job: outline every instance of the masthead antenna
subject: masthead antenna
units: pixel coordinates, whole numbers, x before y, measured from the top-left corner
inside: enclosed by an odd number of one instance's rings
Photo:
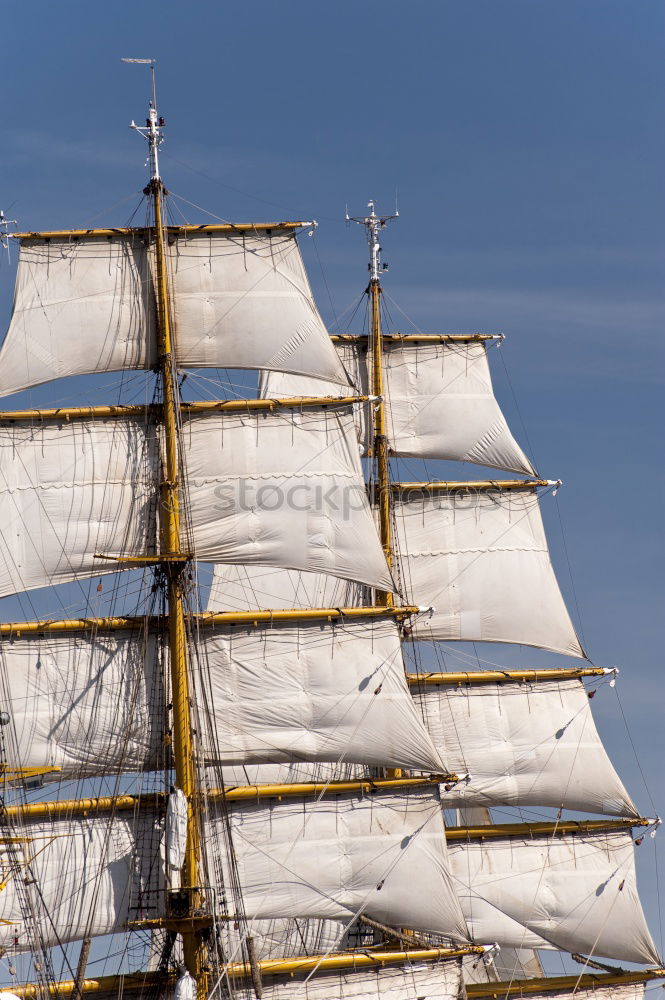
[[[122,58],[121,62],[133,64],[149,65],[151,73],[151,87],[152,97],[150,101],[148,115],[145,126],[137,126],[133,119],[129,126],[147,140],[149,145],[149,160],[152,182],[160,182],[158,155],[158,148],[164,140],[163,131],[166,122],[157,114],[155,59],[151,58]]]
[[[6,250],[8,262],[12,259],[10,257],[9,240],[9,226],[17,226],[17,220],[13,219],[7,219],[3,210],[0,210],[0,246]]]
[[[368,266],[370,273],[370,281],[379,284],[382,273],[388,270],[388,263],[381,263],[381,247],[379,239],[379,232],[389,221],[399,217],[399,213],[395,209],[395,214],[382,216],[376,214],[374,200],[370,199],[368,205],[369,213],[363,217],[353,217],[349,215],[347,209],[345,218],[347,223],[351,221],[364,226],[366,230],[370,254],[370,258]]]

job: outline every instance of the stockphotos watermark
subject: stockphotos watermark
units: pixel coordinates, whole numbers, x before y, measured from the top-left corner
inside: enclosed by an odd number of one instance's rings
[[[332,519],[341,524],[350,523],[358,512],[368,510],[369,503],[367,490],[364,484],[354,483],[307,482],[285,483],[240,479],[220,484],[213,489],[217,500],[216,509],[222,514],[261,512],[269,513],[284,512],[320,515]],[[482,498],[487,498],[489,491],[471,489],[467,487],[434,494],[424,486],[420,488],[410,488],[408,494],[409,502],[415,503],[429,499],[435,501],[437,507],[448,507],[458,510],[475,507]]]
[[[217,509],[221,514],[260,512],[272,513],[281,512],[315,514],[330,518],[338,523],[350,523],[357,512],[368,509],[368,499],[364,485],[356,483],[324,483],[318,482],[270,483],[239,479],[231,483],[223,483],[214,488],[214,494],[217,500]]]

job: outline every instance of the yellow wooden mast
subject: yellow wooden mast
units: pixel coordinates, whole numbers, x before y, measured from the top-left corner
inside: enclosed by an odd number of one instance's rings
[[[206,400],[179,403],[179,413],[185,416],[213,412],[229,412],[274,411],[282,409],[328,409],[348,406],[369,401],[371,397],[359,395],[344,397],[296,397],[269,399]],[[163,404],[112,404],[88,406],[28,409],[0,411],[0,423],[11,423],[29,420],[67,422],[80,419],[84,420],[135,417],[151,418],[157,421],[163,419]],[[165,230],[162,225],[162,239]]]
[[[379,969],[385,966],[458,959],[470,955],[482,956],[488,950],[482,946],[471,945],[466,947],[450,948],[412,949],[405,951],[367,949],[344,953],[334,953],[324,956],[298,956],[282,959],[265,959],[257,962],[263,977],[292,977],[299,974],[322,973],[369,968]],[[469,983],[465,984],[465,993],[474,1000],[500,1000],[534,994],[570,992],[572,998],[579,990],[601,990],[606,987],[644,983],[665,978],[665,969],[656,967],[642,970],[621,970],[614,973],[585,973],[567,976],[541,977],[524,980],[513,979],[509,981]],[[80,985],[82,994],[110,997],[139,992],[160,986],[164,983],[163,977],[154,971],[111,975],[85,978]],[[57,998],[73,996],[76,986],[74,979],[48,984],[47,996]],[[23,1000],[41,997],[40,986],[29,984],[12,986],[12,993]],[[229,963],[224,973],[232,979],[247,979],[251,973],[247,963]],[[176,980],[172,977],[166,983],[173,987]]]
[[[435,962],[458,959],[468,956],[482,956],[488,950],[483,946],[470,945],[457,947],[434,947],[427,949],[396,950],[392,949],[366,949],[323,955],[311,955],[259,960],[256,965],[263,977],[292,977],[299,974],[323,974],[335,971],[353,971],[357,969],[380,969],[385,966],[404,965],[415,962]],[[84,978],[80,984],[81,994],[115,998],[127,994],[175,986],[175,976],[164,977],[160,972],[146,971]],[[73,996],[77,986],[73,979],[48,984],[46,996],[59,999]],[[38,984],[12,986],[12,994],[22,999],[43,998],[44,992]],[[251,972],[250,965],[243,962],[230,962],[223,973],[231,979],[249,979]],[[652,975],[642,974],[643,979],[662,974],[662,970],[652,970]]]
[[[371,392],[376,398],[373,404],[373,429],[371,453],[374,461],[375,483],[375,501],[378,513],[380,538],[384,554],[389,567],[393,566],[393,553],[391,531],[391,489],[383,374],[383,336],[381,326],[380,298],[381,294],[381,274],[387,267],[381,263],[381,248],[379,240],[379,232],[393,216],[376,216],[374,201],[367,203],[370,211],[366,217],[347,217],[347,221],[353,221],[363,225],[366,229],[370,254],[370,279],[368,289],[370,316],[370,342],[371,364],[369,365]],[[389,607],[394,604],[394,594],[390,591],[377,591],[375,603]]]
[[[173,336],[165,245],[163,200],[165,189],[159,173],[158,148],[163,140],[162,131],[163,121],[157,114],[153,63],[152,68],[153,95],[145,128],[133,127],[149,141],[151,176],[144,193],[152,198],[155,248],[158,364],[162,391],[162,421],[164,432],[165,461],[160,489],[160,507],[162,572],[166,579],[168,607],[167,621],[170,656],[172,708],[172,744],[176,787],[182,790],[187,800],[188,812],[187,837],[181,884],[186,896],[185,917],[192,917],[205,903],[202,889],[201,826],[201,808],[193,741],[185,612],[186,573],[188,557],[182,546],[180,507],[180,401]],[[198,997],[202,1000],[208,996],[208,973],[202,929],[193,929],[182,933],[184,961],[188,971],[196,980]]]
[[[164,231],[173,237],[201,234],[263,232],[269,233],[275,231],[292,232],[301,229],[309,229],[317,224],[313,221],[299,221],[234,223],[199,225],[164,225]],[[124,237],[134,235],[141,240],[151,235],[147,227],[113,227],[111,228],[98,228],[44,231],[31,231],[8,233],[9,237],[22,241],[61,241],[95,237],[110,238],[117,236]],[[132,126],[145,135],[148,130],[148,125],[145,129]]]

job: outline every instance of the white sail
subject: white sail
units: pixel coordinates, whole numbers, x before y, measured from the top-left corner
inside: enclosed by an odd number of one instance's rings
[[[506,494],[447,495],[403,498],[395,503],[396,549],[402,566],[400,588],[402,599],[418,606],[435,608],[413,620],[412,634],[415,639],[509,642],[537,646],[574,656],[584,656],[554,576],[537,499],[533,491]],[[259,566],[237,567],[216,566],[208,602],[208,610],[232,610],[354,606],[364,603],[362,589],[316,573],[290,573]]]
[[[347,762],[445,772],[445,768],[424,727],[406,686],[397,625],[386,620],[374,623],[350,622],[339,625],[317,622],[294,625],[274,624],[263,627],[199,633],[199,669],[196,673],[197,687],[209,689],[210,697],[204,700],[198,692],[199,703],[209,707],[203,738],[207,758],[227,764],[311,761]]]
[[[239,566],[215,564],[207,605],[208,611],[242,611],[256,609],[299,609],[353,607],[362,604],[363,585],[318,573],[310,573],[256,565]]]
[[[493,983],[543,977],[543,968],[534,950],[503,948],[487,956],[485,960],[476,956],[469,956],[463,959],[463,976],[465,983]]]
[[[529,997],[533,1000],[572,1000],[572,996],[580,1000],[643,1000],[647,983],[615,983],[611,985],[603,985],[602,976],[598,976],[590,987],[573,982],[569,988],[557,990],[551,988],[536,990],[532,988],[534,984],[530,984]]]
[[[348,922],[358,911],[389,925],[432,930],[456,941],[468,941],[465,923],[451,884],[440,803],[434,792],[411,791],[407,794],[368,796],[345,794],[328,799],[232,803],[229,811],[244,911],[249,919],[324,918]],[[44,945],[122,931],[127,921],[162,915],[166,864],[163,822],[145,808],[136,813],[17,824],[5,827],[11,835],[25,838],[20,861],[22,877],[35,879],[42,894],[42,902],[34,891]],[[19,933],[18,951],[30,950],[31,942],[21,900],[22,892],[11,877],[0,896],[0,946],[13,945],[15,931]],[[206,827],[207,844],[224,843],[225,811],[211,804]],[[222,904],[221,884],[216,891],[220,915],[234,905],[231,899]],[[7,858],[16,848],[0,845],[0,857]],[[224,885],[233,885],[227,869]]]
[[[411,689],[434,742],[452,772],[470,775],[446,796],[446,804],[478,805],[545,806],[632,817],[639,815],[609,760],[594,724],[587,692],[579,679],[515,683],[424,686]]]
[[[403,498],[396,501],[397,549],[402,560],[403,587],[410,601],[419,606],[433,606],[433,614],[420,616],[413,624],[414,639],[508,642],[540,647],[573,656],[584,656],[559,590],[551,564],[537,498],[534,492],[490,493],[481,491],[474,494],[448,494]]]
[[[622,961],[659,964],[660,960],[646,925],[636,888],[632,833],[627,831],[599,832],[558,837],[512,838],[449,844],[448,853],[456,887],[473,939],[480,941],[496,941],[501,945],[518,948],[554,948]]]
[[[384,378],[389,448],[393,454],[406,457],[463,461],[528,474],[534,474],[533,466],[514,439],[493,393],[485,341],[445,341],[441,343],[385,341],[384,346]],[[330,387],[316,379],[271,372],[262,374],[261,394],[270,398],[304,395],[330,395]],[[336,345],[342,362],[354,381],[367,392],[367,347],[341,342]],[[367,427],[364,415],[360,412],[359,435],[367,451]],[[345,394],[349,391],[341,384],[333,387],[333,394]]]
[[[187,455],[190,521],[196,558],[234,564],[258,564],[325,573],[385,589],[392,587],[390,577],[369,508],[353,428],[353,416],[346,408],[219,414],[191,418],[183,427],[183,443]]]
[[[285,398],[301,396],[325,397],[329,396],[338,397],[349,396],[349,381],[359,395],[370,395],[367,362],[367,347],[338,340],[334,346],[345,376],[344,380],[334,382],[323,380],[311,374],[303,375],[265,370],[261,370],[259,377],[259,397],[264,398]],[[371,423],[368,419],[367,407],[360,404],[354,404],[354,416],[356,431],[362,454],[366,456],[370,445]]]
[[[0,353],[0,396],[67,375],[152,367],[157,360],[152,251],[147,250],[142,232],[106,236],[24,241],[21,247],[12,320]],[[173,285],[178,364],[188,367],[262,368],[315,374],[328,380],[346,380],[312,297],[295,235],[276,231],[272,234],[190,233],[171,242],[167,249]]]
[[[10,766],[33,767],[58,767],[62,777],[102,774],[158,767],[163,753],[162,733],[164,728],[165,700],[156,639],[137,632],[116,632],[87,636],[65,635],[10,639],[0,642],[0,689],[3,708],[9,715],[11,724],[5,731]]]
[[[350,413],[310,411],[262,414],[215,414],[189,420],[183,434],[188,462],[191,545],[199,558],[237,563],[252,562],[323,572],[382,587],[390,587],[390,577],[367,503]],[[156,511],[155,491],[161,476],[154,428],[126,417],[106,421],[80,420],[66,424],[17,422],[0,428],[0,596],[116,570],[119,564],[97,556],[143,556],[153,554]]]
[[[467,941],[467,934],[447,867],[445,835],[439,798],[432,790],[412,791],[377,795],[348,794],[317,800],[291,800],[243,803],[243,808],[231,810],[231,823],[245,910],[249,920],[305,916],[345,921],[360,913],[389,925],[436,932],[457,941]]]
[[[174,310],[178,332],[178,361],[184,366],[265,369],[316,375],[334,380],[347,381],[313,299],[296,237],[293,233],[275,230],[271,233],[191,234],[176,240],[170,247]]]
[[[4,395],[64,376],[110,370],[149,368],[156,362],[154,300],[148,255],[143,238],[139,234],[122,237],[89,237],[73,240],[26,241],[21,244],[12,319],[0,351],[0,394]]]
[[[227,765],[251,765],[260,762],[322,761],[423,769],[440,773],[446,770],[424,727],[406,686],[397,629],[392,620],[365,624],[353,621],[339,626],[314,622],[298,627],[278,624],[244,629],[200,629],[193,664],[194,689],[200,705],[206,705],[205,721],[200,723],[200,744],[206,760]],[[11,766],[59,768],[58,776],[66,777],[155,768],[162,761],[166,700],[158,643],[135,632],[115,632],[93,637],[65,635],[17,639],[0,643],[2,707],[10,714],[12,738],[8,747]]]
[[[96,558],[96,553],[127,556],[154,554],[156,469],[158,465],[157,444],[142,422],[129,419],[102,421],[74,421],[62,424],[21,422],[0,426],[0,596],[117,570],[117,563]]]
[[[165,822],[165,849],[168,868],[173,872],[180,872],[185,862],[188,831],[188,801],[183,791],[178,788],[171,791],[168,797]]]
[[[299,762],[291,764],[278,763],[274,764],[230,765],[222,768],[225,788],[239,786],[263,784],[308,783],[327,783],[334,780],[356,780],[365,779],[369,776],[365,766],[353,764]]]
[[[263,986],[263,1000],[292,1000],[294,994],[307,1000],[329,1000],[333,997],[338,1000],[421,1000],[459,1000],[463,990],[460,961],[446,961],[435,964],[405,963],[401,966],[393,966],[320,973],[308,980],[305,974],[285,981],[274,981]]]
[[[0,947],[18,952],[30,951],[41,942],[44,947],[121,931],[128,921],[162,914],[163,885],[158,879],[163,862],[159,861],[160,835],[151,816],[132,817],[129,813],[112,816],[5,825],[3,832],[22,839],[19,848],[0,842],[0,862],[8,877],[6,886],[0,894]],[[37,924],[39,939],[35,942],[24,901],[26,897]],[[20,878],[25,887],[17,886]]]
[[[349,945],[347,938],[347,922],[331,920],[297,919],[275,919],[273,920],[254,920],[237,924],[229,922],[225,925],[220,925],[225,945],[225,953],[229,962],[242,960],[242,942],[245,936],[250,936],[253,941],[254,951],[257,959],[284,958],[315,954],[322,955],[344,951]]]

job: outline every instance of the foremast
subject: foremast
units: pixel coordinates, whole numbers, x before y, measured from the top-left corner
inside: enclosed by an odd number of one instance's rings
[[[152,95],[145,129],[131,125],[148,140],[151,176],[144,193],[152,198],[156,276],[155,290],[156,298],[158,361],[162,393],[162,412],[165,458],[160,486],[161,516],[161,568],[166,581],[168,608],[167,625],[170,662],[173,723],[172,744],[176,787],[182,791],[187,801],[187,835],[181,885],[185,895],[184,911],[179,907],[178,917],[190,918],[200,914],[202,905],[201,805],[194,754],[185,611],[186,572],[191,556],[183,548],[180,511],[180,395],[177,378],[164,233],[164,198],[166,192],[159,170],[158,149],[163,140],[162,129],[165,121],[157,114],[154,64],[151,64],[152,80]],[[182,932],[184,961],[188,971],[196,980],[198,997],[202,999],[208,996],[208,978],[202,929]]]

